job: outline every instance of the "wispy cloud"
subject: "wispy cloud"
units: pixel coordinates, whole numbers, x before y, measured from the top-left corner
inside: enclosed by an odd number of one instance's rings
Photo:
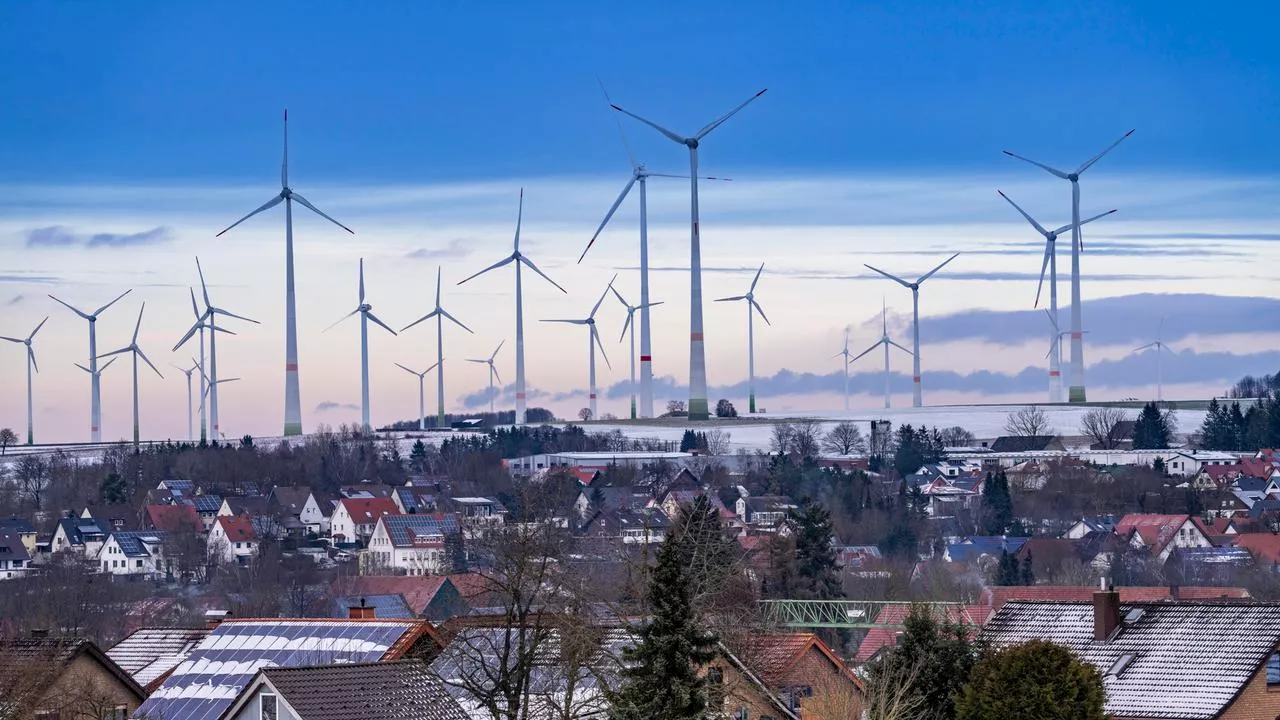
[[[26,296],[22,293],[16,295],[9,300],[4,304],[7,306],[13,306],[23,302]]]
[[[420,248],[407,253],[406,257],[414,259],[437,260],[459,259],[469,256],[474,250],[474,246],[477,241],[472,238],[455,238],[442,248]]]
[[[26,231],[25,235],[27,248],[41,248],[82,246],[90,248],[109,247],[127,247],[159,244],[174,239],[170,229],[164,226],[159,226],[148,230],[135,233],[96,233],[88,235],[81,235],[64,226],[49,226]]]
[[[786,268],[776,269],[766,266],[765,275],[774,274],[798,279],[815,280],[867,280],[888,281],[883,276],[869,271],[861,273],[846,273],[817,268]],[[937,276],[953,281],[1036,281],[1039,277],[1038,272],[1027,272],[984,270],[979,271],[951,270],[949,266]],[[1124,282],[1158,280],[1181,281],[1200,279],[1204,276],[1145,273],[1113,273],[1109,274],[1090,274],[1089,282]],[[702,266],[702,272],[712,274],[754,274],[760,266]],[[668,266],[650,266],[650,272],[673,273],[689,273],[688,267]],[[638,271],[638,266],[621,266],[614,269],[622,271]],[[915,277],[916,273],[902,273],[900,277]],[[927,272],[929,268],[923,267],[920,272]],[[909,254],[919,256],[918,252]]]
[[[322,401],[316,405],[316,411],[321,412],[336,410],[348,410],[352,411],[360,409],[360,406],[352,403],[342,403],[331,401]]]
[[[15,271],[8,274],[0,272],[0,283],[30,283],[49,284],[61,282],[62,278],[49,275],[25,274],[20,271]]]

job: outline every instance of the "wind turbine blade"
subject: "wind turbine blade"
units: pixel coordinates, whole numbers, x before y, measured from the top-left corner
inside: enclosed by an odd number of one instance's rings
[[[635,169],[637,165],[626,135],[621,123],[616,116],[611,114],[619,131],[623,144],[628,156],[631,167]],[[597,80],[607,105],[612,107],[612,103],[608,93],[603,84],[602,80],[597,76]]]
[[[610,284],[609,289],[623,306],[630,312],[634,309],[630,305],[617,290]]]
[[[284,194],[278,194],[270,200],[237,221],[216,234],[215,237],[219,237],[250,218],[275,206],[284,200]]]
[[[194,293],[194,289],[189,286],[190,297],[193,311],[193,315],[197,318],[197,322],[201,321],[202,319]]]
[[[1157,343],[1153,342],[1136,348],[1131,352],[1135,353],[1157,346]]]
[[[1080,221],[1080,225],[1082,226],[1089,223],[1117,212],[1117,209],[1113,209]]]
[[[519,194],[518,209],[517,225],[514,238],[514,251],[513,255],[518,255],[519,251],[520,237],[522,222],[523,200],[523,188],[520,188]]]
[[[467,326],[458,320],[445,310],[441,308],[439,311],[442,316],[450,320],[469,333],[474,334],[474,332]]]
[[[746,295],[739,295],[741,296],[736,296],[721,298],[714,299],[714,303],[715,302],[736,301],[746,299]]]
[[[1039,278],[1035,300],[1032,308],[1038,308],[1039,299],[1040,299],[1046,273],[1053,251],[1053,244],[1046,241],[1041,272]]]
[[[1130,129],[1129,131],[1101,152],[1090,159],[1080,166],[1076,173],[1078,175],[1084,172],[1123,141],[1133,134],[1134,129]]]
[[[98,355],[98,359],[102,358],[129,352],[134,348],[130,347],[126,347],[120,349]]]
[[[909,355],[915,355],[912,351],[900,345],[892,340],[886,340],[889,344],[905,352]]]
[[[1057,169],[1006,150],[1003,153],[1009,156],[1031,164],[1041,168],[1059,178],[1064,179],[1068,179],[1068,174]]]
[[[756,274],[753,280],[749,289],[749,293],[754,291],[758,282],[764,266],[764,263],[762,263]]]
[[[118,358],[113,357],[104,364],[99,369],[98,373],[100,374],[118,359]]]
[[[105,310],[133,291],[130,289],[122,293],[114,299],[96,310],[94,316],[101,315]]]
[[[621,331],[620,335],[619,342],[622,342],[625,338],[628,329],[632,322],[634,312],[628,312]]]
[[[202,267],[197,255],[196,260],[198,272],[202,288],[202,293],[207,313],[212,306],[208,295],[206,282],[203,276]]]
[[[902,279],[888,273],[872,266],[864,264],[865,267],[887,278],[892,280],[909,289],[911,288],[911,284]]]
[[[214,326],[209,328],[211,331],[216,332],[232,335],[238,335],[235,332],[220,326]]]
[[[292,194],[292,198],[299,203],[313,212],[341,228],[354,235],[354,231],[323,212],[303,197],[295,192]]]
[[[141,306],[135,328],[132,338],[132,344],[136,345],[138,334],[139,334],[141,321],[145,310],[145,300]]]
[[[369,320],[382,327],[393,335],[397,335],[397,333],[375,316],[372,312],[368,312],[367,316]]]
[[[761,90],[732,110],[713,121],[700,130],[695,134],[694,139],[700,140],[708,134],[744,108],[753,101],[767,92],[767,88]]]
[[[260,322],[247,317],[232,313],[217,307],[209,309],[213,313],[249,322],[255,324],[260,324]]]
[[[78,363],[72,363],[77,367],[86,372],[92,374],[92,371],[88,368]],[[113,360],[108,362],[114,362],[114,357]],[[105,364],[103,368],[105,370]],[[102,371],[100,369],[99,373]]]
[[[393,363],[398,367],[415,376],[419,376],[420,374],[403,365],[399,363]]]
[[[566,290],[539,269],[530,259],[522,255],[518,259],[532,270],[546,280],[566,294],[567,294],[567,290]]]
[[[432,310],[432,311],[404,327],[400,332],[404,332],[418,324],[419,324],[431,318],[436,316],[439,311],[437,310]]]
[[[359,307],[357,309],[342,317],[329,326],[326,327],[322,332],[326,332],[339,324],[345,320],[360,312]]]
[[[34,370],[38,373],[39,371],[33,349],[29,344],[27,347],[29,359],[31,363]]]
[[[767,325],[771,325],[771,324],[759,303],[753,298],[749,300],[750,303],[765,321]]]
[[[883,339],[878,341],[868,348],[848,361],[849,365],[872,352],[883,344],[884,340]]]
[[[457,285],[461,285],[470,280],[492,270],[499,268],[515,260],[517,256],[515,255],[511,255],[496,263],[458,282]]]
[[[423,375],[429,373],[434,370],[440,365],[440,360],[430,366],[428,369],[423,372]]]
[[[163,376],[158,369],[147,357],[143,351],[135,346],[134,350],[139,357],[160,377],[163,378]]]
[[[541,319],[540,322],[553,323],[573,324],[578,325],[584,325],[588,324],[586,320],[574,319]]]
[[[690,176],[686,175],[665,173],[657,173],[651,172],[647,174],[651,177],[656,177],[682,179],[690,179]],[[698,176],[698,179],[703,180],[715,181],[732,182],[733,178],[713,176]]]
[[[4,340],[13,342],[21,344],[25,344],[25,341],[23,339],[11,337],[4,336],[0,336],[0,340]]]
[[[501,381],[502,383],[500,375],[496,369],[496,365],[495,367],[491,362],[490,365],[490,370],[493,374],[498,381],[500,385]]]
[[[47,321],[48,317],[46,316],[36,327],[30,334],[27,339],[28,344],[32,340]]]
[[[1163,328],[1165,317],[1162,315],[1158,324],[1157,341],[1158,342],[1162,341],[1163,335]]]
[[[470,362],[484,364],[488,364],[489,361],[486,359],[466,359],[467,362]]]
[[[363,258],[360,258],[359,263],[359,294],[358,303],[362,305],[364,304],[365,294],[365,288],[363,272]]]
[[[625,199],[630,190],[636,181],[636,176],[633,174],[607,213],[581,255],[578,261],[580,263],[615,213]]]
[[[75,313],[82,318],[86,319],[90,319],[91,316],[70,305],[54,296],[50,294],[47,296]]]
[[[1048,231],[1013,201],[1002,191],[998,190],[997,192],[1013,207],[1042,235],[1047,235]]]
[[[1044,311],[1050,322],[1054,330],[1059,334],[1061,334],[1059,328],[1057,320],[1054,316],[1050,309],[1046,308]]]
[[[592,338],[599,349],[607,367],[611,370],[611,364],[604,349],[600,336],[595,325],[591,325],[591,330],[590,330]]]
[[[193,337],[202,326],[202,322],[198,322],[190,328],[174,346],[171,351],[175,352]]]
[[[917,280],[916,284],[919,285],[928,279],[961,254],[957,252]]]
[[[491,362],[496,356],[505,343],[503,339],[490,357]]]
[[[653,307],[664,304],[665,301],[658,301],[652,302],[640,306],[635,309],[640,309],[644,307]]]
[[[593,307],[591,312],[588,317],[590,318],[594,318],[600,307],[612,288],[613,284],[616,281],[617,275],[616,273],[611,279],[608,285]]]
[[[657,124],[631,112],[615,104],[611,103],[611,107],[615,110],[631,117],[653,128],[671,140],[679,144],[684,145],[687,139]]]

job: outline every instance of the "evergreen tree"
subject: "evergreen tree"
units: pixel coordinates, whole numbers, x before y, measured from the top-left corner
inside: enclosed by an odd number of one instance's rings
[[[1026,643],[984,653],[972,670],[972,675],[955,703],[955,716],[959,720],[1015,720],[1026,718],[1041,720],[1104,720],[1105,691],[1102,678],[1096,667],[1078,658],[1068,649],[1045,640],[1033,640]]]
[[[1035,578],[1033,566],[1033,559],[1029,550],[1022,561],[1019,580],[1019,584],[1027,586],[1035,585]]]
[[[799,582],[797,599],[824,600],[844,597],[839,576],[839,568],[832,543],[832,525],[830,512],[819,503],[805,501],[799,513],[792,515],[797,525],[795,544]]]
[[[920,436],[923,431],[923,427],[919,434],[910,424],[899,426],[897,433],[897,439],[893,462],[894,468],[900,477],[905,477],[916,472],[925,464],[924,448]]]
[[[126,483],[119,473],[111,472],[100,482],[99,495],[103,502],[110,504],[125,503],[128,499],[128,488]]]
[[[762,594],[765,598],[780,599],[794,598],[798,591],[798,566],[796,554],[796,541],[793,535],[773,535],[768,542],[768,568],[762,580]]]
[[[1162,414],[1155,402],[1147,402],[1135,422],[1133,433],[1133,449],[1168,449],[1172,433],[1169,424],[1169,418]],[[1238,413],[1238,404],[1235,409]],[[1243,424],[1243,416],[1240,423]]]
[[[1006,474],[1002,471],[995,474],[989,473],[983,487],[982,496],[982,503],[983,515],[982,530],[985,535],[1003,535],[1007,533],[1014,521],[1012,501]]]
[[[994,584],[998,586],[1011,586],[1022,585],[1018,562],[1015,556],[1009,554],[1006,550],[1002,550],[996,570]]]
[[[914,677],[906,693],[918,700],[920,707],[911,717],[926,720],[947,720],[955,717],[955,700],[963,689],[973,667],[978,649],[970,638],[970,628],[935,615],[928,606],[915,605],[903,622],[903,632],[897,645],[889,649],[879,660],[868,667],[874,686],[877,678],[895,678]]]
[[[623,683],[612,699],[609,716],[613,720],[705,720],[721,708],[708,708],[705,678],[699,675],[699,669],[716,657],[716,636],[704,627],[694,607],[690,591],[692,578],[683,558],[687,551],[683,546],[687,539],[683,533],[675,532],[664,541],[651,577],[647,593],[651,617],[638,631],[639,642],[624,651]]]
[[[417,439],[413,444],[409,458],[412,471],[420,473],[425,471],[427,455],[427,450],[425,445],[421,439]]]
[[[1240,449],[1244,447],[1244,440],[1246,428],[1246,424],[1244,415],[1238,402],[1233,402],[1229,412],[1230,424],[1233,434],[1233,449]]]
[[[1201,446],[1205,450],[1223,451],[1235,450],[1235,437],[1228,412],[1215,398],[1210,401],[1205,419],[1200,428]]]

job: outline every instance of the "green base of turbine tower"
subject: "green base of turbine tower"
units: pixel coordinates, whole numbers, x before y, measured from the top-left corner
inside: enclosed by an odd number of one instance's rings
[[[1086,402],[1086,394],[1084,386],[1073,386],[1069,388],[1069,392],[1068,403],[1082,403]]]
[[[634,420],[637,419],[637,408],[635,402],[633,398],[630,405],[630,419]]]
[[[301,423],[286,423],[284,430],[283,435],[287,437],[294,436],[299,436],[303,434]]]
[[[698,399],[690,399],[688,407],[688,420],[708,420],[710,416],[708,405],[708,401],[704,398]]]
[[[749,414],[756,414],[756,406],[755,397],[753,393],[749,395]]]

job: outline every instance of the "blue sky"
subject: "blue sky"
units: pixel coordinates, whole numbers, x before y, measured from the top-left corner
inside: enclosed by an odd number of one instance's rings
[[[760,261],[767,263],[759,295],[775,326],[757,329],[757,369],[772,409],[834,408],[838,366],[826,361],[849,330],[858,349],[877,339],[882,298],[896,338],[909,333],[909,295],[865,272],[864,261],[903,274],[931,267],[953,250],[966,252],[922,293],[926,394],[938,402],[1036,399],[1044,352],[1030,308],[1041,249],[1036,237],[993,192],[1000,187],[1049,225],[1065,222],[1067,185],[999,153],[1004,147],[1063,167],[1078,164],[1132,127],[1138,131],[1085,178],[1085,211],[1121,210],[1090,228],[1085,262],[1089,364],[1098,363],[1096,398],[1147,393],[1152,370],[1130,353],[1166,314],[1166,339],[1195,360],[1165,360],[1173,396],[1214,393],[1243,369],[1274,373],[1280,320],[1271,303],[1280,236],[1279,52],[1270,34],[1278,12],[1268,4],[1148,3],[788,3],[748,1],[686,5],[271,2],[252,5],[9,3],[0,14],[0,197],[0,334],[15,336],[50,314],[38,346],[37,419],[58,440],[84,434],[83,328],[43,295],[98,305],[129,286],[136,291],[100,328],[101,346],[128,335],[140,300],[149,301],[142,342],[162,363],[188,323],[185,297],[199,252],[220,303],[264,321],[220,347],[219,367],[246,379],[223,390],[223,425],[238,433],[277,431],[281,389],[282,219],[274,210],[215,243],[212,234],[271,196],[279,172],[281,110],[290,108],[291,180],[309,199],[357,229],[354,240],[306,217],[296,220],[305,424],[350,422],[359,396],[354,329],[319,332],[354,306],[356,258],[365,257],[372,301],[397,329],[429,309],[428,279],[444,264],[447,306],[478,334],[445,336],[447,357],[482,357],[511,335],[510,277],[498,274],[457,289],[448,286],[502,256],[509,245],[518,187],[525,186],[529,253],[572,293],[527,287],[530,382],[557,411],[570,416],[581,403],[586,365],[575,336],[532,320],[580,315],[613,271],[635,296],[634,201],[629,201],[583,266],[576,256],[627,177],[627,158],[596,77],[619,104],[678,130],[692,131],[765,86],[769,92],[705,141],[701,168],[736,180],[703,190],[707,298],[740,293]],[[655,370],[677,394],[688,377],[680,336],[687,331],[687,190],[657,181],[650,190],[655,296],[668,301],[665,319],[655,313]],[[708,305],[708,359],[713,389],[743,395],[745,326],[736,309]],[[182,435],[185,403],[176,371],[164,380],[143,377],[144,434]],[[417,408],[413,378],[379,374],[374,379],[374,421],[411,416]],[[622,118],[635,155],[657,170],[683,170],[686,154],[647,128]],[[371,340],[374,362],[418,364],[435,355],[433,333]],[[0,425],[21,426],[21,354],[0,353]],[[446,398],[451,409],[483,406],[484,371],[454,362]],[[104,378],[106,433],[126,434],[126,377]],[[623,412],[627,366],[623,346],[610,345],[605,411]],[[879,381],[874,362],[854,389],[874,408]],[[1068,258],[1063,245],[1060,287],[1065,324]],[[616,339],[621,309],[602,319],[605,335]],[[515,376],[510,356],[498,360],[505,380]]]

